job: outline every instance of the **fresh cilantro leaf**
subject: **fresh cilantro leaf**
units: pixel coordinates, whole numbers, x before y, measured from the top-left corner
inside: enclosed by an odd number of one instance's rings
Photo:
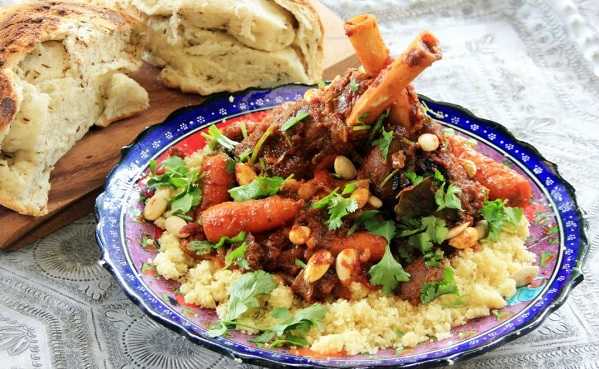
[[[433,175],[433,179],[441,183],[445,182],[445,178],[441,172],[437,169],[435,169]]]
[[[370,280],[370,284],[382,286],[382,289],[385,294],[390,294],[397,286],[401,282],[405,282],[409,280],[410,276],[407,272],[405,272],[401,264],[396,261],[391,252],[389,245],[387,244],[383,258],[369,269]]]
[[[489,228],[487,239],[494,241],[498,239],[501,231],[507,226],[517,226],[521,221],[523,217],[523,212],[521,208],[506,207],[504,200],[497,199],[493,201],[485,201],[481,212],[484,219],[488,222]]]
[[[413,171],[408,171],[404,173],[405,177],[409,180],[412,185],[415,186],[422,182],[424,179],[424,177],[418,175]]]
[[[357,188],[357,183],[356,181],[353,181],[349,182],[345,185],[341,194],[344,195],[350,194],[354,192]]]
[[[359,83],[353,78],[351,78],[349,84],[350,90],[355,93],[356,92],[359,90]]]
[[[244,274],[231,285],[229,289],[229,298],[226,311],[221,321],[228,322],[233,322],[250,309],[260,307],[258,297],[268,294],[276,288],[277,284],[271,274],[260,270]]]
[[[382,133],[381,137],[374,141],[372,143],[373,146],[378,146],[380,151],[383,156],[384,159],[386,160],[388,156],[389,149],[393,138],[394,133],[392,130],[388,131],[386,131],[383,127],[382,129]]]
[[[251,183],[229,189],[228,192],[235,201],[246,201],[246,200],[262,198],[277,194],[285,180],[283,177],[271,177],[257,176]]]
[[[236,145],[239,143],[233,140],[232,140],[223,134],[215,124],[208,127],[208,133],[202,132],[202,136],[207,140],[210,148],[214,150],[219,145],[225,149],[230,151],[234,150]]]
[[[429,234],[432,241],[437,244],[441,244],[445,240],[447,236],[448,230],[444,219],[439,218],[432,216],[424,217],[421,221],[424,226],[427,233]]]
[[[188,243],[187,248],[191,251],[195,252],[198,255],[205,255],[211,253],[214,248],[214,244],[210,243],[209,241],[201,240],[193,240]]]
[[[211,337],[215,337],[222,336],[226,334],[229,328],[229,327],[225,322],[221,321],[219,321],[207,331],[207,334]]]
[[[241,232],[233,237],[224,236],[220,238],[218,242],[214,244],[208,241],[204,240],[194,240],[189,242],[187,246],[189,250],[194,252],[198,255],[202,255],[209,254],[213,250],[221,248],[225,246],[225,244],[236,244],[244,242],[246,238],[246,232]]]
[[[421,252],[425,259],[426,266],[432,266],[438,263],[443,258],[437,252],[441,250],[434,251],[432,247],[436,244],[439,245],[446,239],[448,231],[445,220],[432,216],[421,218],[419,222],[414,221],[415,224],[411,224],[407,228],[404,224],[402,230],[399,234],[400,237],[408,237],[408,246]],[[410,259],[407,250],[400,256]]]
[[[379,133],[383,128],[384,121],[385,121],[389,114],[389,110],[387,110],[382,114],[380,115],[374,125],[374,126],[370,132],[369,138],[368,142],[372,142],[374,139]],[[366,119],[366,117],[363,118]]]
[[[243,242],[240,246],[230,251],[225,257],[225,267],[227,268],[231,266],[231,265],[235,263],[242,269],[249,269],[249,265],[247,260],[245,259],[245,255],[248,246],[246,242]]]
[[[303,110],[298,110],[295,115],[282,124],[281,129],[281,131],[285,132],[286,131],[293,127],[306,118],[310,116],[310,112]]]
[[[428,283],[424,284],[421,290],[420,299],[423,304],[427,304],[442,295],[449,294],[458,294],[458,288],[455,282],[454,270],[450,267],[445,267],[443,271],[443,275],[441,280],[436,282]]]
[[[216,249],[221,248],[225,246],[225,244],[233,244],[240,243],[244,241],[245,241],[247,233],[243,231],[240,231],[236,236],[232,237],[222,236],[219,240],[213,247]]]
[[[327,207],[329,218],[326,222],[330,230],[334,230],[340,228],[342,224],[342,218],[347,215],[354,212],[358,209],[358,203],[353,199],[344,197],[338,193],[338,188],[329,193],[328,195],[313,203],[312,208],[321,209]]]
[[[447,187],[444,182],[435,193],[435,201],[438,206],[437,211],[448,208],[449,209],[453,209],[462,210],[461,201],[458,195],[461,193],[461,188],[453,184],[449,184]]]
[[[326,313],[326,308],[320,304],[313,304],[313,305],[297,311],[292,315],[288,309],[282,308],[274,309],[271,314],[278,322],[268,329],[264,331],[258,336],[251,341],[258,344],[270,344],[271,347],[292,346],[303,347],[309,345],[305,337],[309,332],[311,328],[318,325],[323,320]]]
[[[148,180],[147,185],[151,188],[160,188],[169,187],[175,189],[175,195],[171,200],[170,209],[170,213],[183,216],[196,206],[201,202],[202,194],[199,185],[199,172],[195,169],[191,169],[186,166],[184,160],[177,156],[171,156],[160,163],[159,167],[165,171],[160,175],[152,175]]]
[[[426,267],[430,268],[434,267],[438,267],[443,259],[444,255],[444,253],[442,249],[436,249],[435,251],[431,250],[428,252],[424,254],[424,260]]]
[[[389,244],[396,234],[396,229],[395,222],[391,220],[380,220],[373,218],[364,222],[366,228],[370,233],[378,235],[384,237]]]

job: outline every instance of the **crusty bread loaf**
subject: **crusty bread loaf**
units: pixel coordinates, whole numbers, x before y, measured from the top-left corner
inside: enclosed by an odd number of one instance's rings
[[[54,165],[95,122],[103,125],[145,109],[148,105],[148,96],[138,84],[121,73],[135,71],[140,66],[142,50],[137,32],[133,28],[129,19],[112,10],[95,6],[70,3],[43,2],[0,9],[0,204],[24,214],[40,216],[47,212],[50,173]],[[123,96],[127,96],[129,104],[123,104]]]
[[[163,67],[160,78],[167,86],[179,88],[183,91],[207,94],[223,91],[236,91],[251,87],[270,87],[291,82],[314,83],[322,78],[322,52],[323,30],[318,15],[306,0],[119,0],[121,7],[135,13],[146,25],[147,46],[150,62]]]

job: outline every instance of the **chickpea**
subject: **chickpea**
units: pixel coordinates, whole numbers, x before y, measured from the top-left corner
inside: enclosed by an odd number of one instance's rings
[[[345,156],[340,155],[335,158],[334,167],[335,173],[339,176],[344,179],[352,179],[357,175],[357,171],[353,163]]]
[[[420,135],[418,139],[418,143],[421,149],[426,152],[431,152],[437,150],[440,144],[439,138],[435,135],[430,133],[425,133],[421,135]]]
[[[369,203],[372,207],[377,208],[377,209],[382,207],[383,205],[383,204],[382,200],[377,197],[373,195],[371,195],[368,199],[368,205]]]
[[[358,206],[358,208],[362,208],[368,203],[370,196],[369,190],[366,188],[358,188],[351,194],[351,198],[355,200]]]
[[[235,174],[237,181],[240,185],[245,185],[251,183],[257,176],[257,175],[252,167],[246,164],[242,163],[237,163],[235,166]]]
[[[301,245],[306,243],[309,239],[311,234],[311,230],[309,227],[305,226],[294,225],[290,231],[288,236],[290,241],[291,242],[296,245]]]
[[[182,230],[187,224],[187,222],[183,219],[179,217],[175,216],[168,216],[165,221],[165,225],[166,231],[173,235],[177,237],[182,238]]]

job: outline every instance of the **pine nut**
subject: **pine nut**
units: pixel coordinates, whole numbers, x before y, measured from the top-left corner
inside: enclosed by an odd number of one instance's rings
[[[358,206],[358,208],[362,208],[367,204],[370,197],[369,189],[365,188],[358,188],[351,194],[351,198],[355,200]]]
[[[334,167],[335,173],[339,176],[344,179],[352,179],[357,175],[357,171],[353,163],[345,156],[340,155],[335,158]]]
[[[237,163],[235,166],[235,174],[237,181],[239,185],[245,185],[251,183],[257,176],[253,168],[246,164],[242,163]]]
[[[437,150],[440,144],[439,138],[435,135],[430,133],[425,133],[421,135],[420,135],[418,139],[418,143],[421,149],[426,152],[431,152]]]
[[[303,279],[308,283],[313,283],[319,280],[328,270],[333,261],[332,254],[327,250],[318,250],[310,257],[304,270]]]
[[[151,198],[147,200],[144,209],[143,214],[145,219],[152,221],[156,220],[158,218],[165,212],[169,205],[170,189],[166,188],[157,190]]]
[[[175,216],[168,216],[165,221],[165,225],[166,231],[173,235],[177,237],[182,238],[181,230],[187,225],[187,222],[183,219],[179,217]]]
[[[288,237],[290,241],[291,242],[296,245],[300,245],[304,244],[309,240],[311,233],[311,231],[309,227],[305,226],[294,225],[290,231]]]
[[[377,209],[382,207],[383,205],[383,204],[382,200],[377,197],[373,195],[372,195],[368,198],[368,202],[372,207],[377,208]]]
[[[359,262],[358,257],[358,252],[354,249],[344,249],[336,256],[336,272],[339,279],[343,284],[347,284],[351,280],[352,276],[352,272]]]

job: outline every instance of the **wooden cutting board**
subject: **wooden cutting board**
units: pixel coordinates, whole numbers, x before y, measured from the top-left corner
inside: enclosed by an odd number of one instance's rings
[[[94,128],[65,155],[57,164],[52,174],[49,202],[49,215],[42,217],[32,217],[20,215],[0,206],[0,248],[17,247],[25,245],[50,233],[93,211],[95,198],[101,191],[107,173],[119,161],[121,148],[133,141],[144,128],[161,122],[172,112],[181,107],[198,104],[203,100],[203,96],[187,94],[163,87],[156,78],[159,70],[149,65],[144,65],[142,69],[133,76],[149,93],[151,106],[147,111],[139,115],[113,124],[107,128],[101,129]],[[325,78],[331,78],[355,62],[351,45],[346,39],[343,29],[343,21],[329,9],[319,3],[313,2],[322,19],[325,30],[324,51]]]

